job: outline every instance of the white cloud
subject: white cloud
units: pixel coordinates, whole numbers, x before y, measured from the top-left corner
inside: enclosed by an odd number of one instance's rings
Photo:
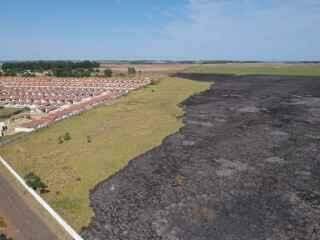
[[[293,59],[310,59],[315,58],[319,59],[320,47],[319,43],[320,39],[320,34],[318,30],[320,23],[320,2],[315,0],[306,0],[302,1],[294,0],[283,0],[281,1],[273,0],[189,0],[187,7],[187,12],[184,20],[176,19],[162,29],[162,38],[151,43],[154,50],[160,48],[162,53],[168,51],[172,54],[168,57],[179,56],[186,58],[198,57],[199,58],[227,58],[250,59],[262,58],[270,60]]]

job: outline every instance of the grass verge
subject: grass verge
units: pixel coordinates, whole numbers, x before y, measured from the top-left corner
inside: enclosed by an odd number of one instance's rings
[[[0,154],[12,164],[20,174],[24,175],[30,172],[37,174],[49,187],[50,192],[44,195],[45,199],[72,225],[78,230],[88,225],[93,214],[92,210],[89,206],[89,191],[100,182],[104,180],[126,166],[129,160],[159,145],[164,138],[178,130],[183,124],[179,117],[183,115],[183,110],[177,105],[193,94],[206,90],[210,84],[183,79],[171,78],[165,78],[158,83],[131,93],[127,96],[120,99],[111,106],[102,106],[56,124],[46,129],[33,133],[29,136],[11,144],[3,146],[0,150]],[[66,141],[64,137],[68,132],[70,137]]]
[[[212,74],[225,74],[248,75],[275,75],[298,76],[320,76],[320,64],[205,64],[201,65],[196,65],[186,70],[185,72],[195,73]]]
[[[15,115],[16,115],[25,111],[27,111],[26,109],[18,108],[14,108],[4,107],[0,106],[0,120],[5,120]]]
[[[52,217],[24,188],[21,185],[9,172],[3,165],[0,165],[0,175],[6,178],[11,185],[13,189],[19,196],[22,200],[28,204],[28,206],[32,212],[36,214],[49,228],[55,234],[59,240],[71,240],[71,238],[65,231]],[[4,222],[6,226],[4,226],[12,229],[15,229],[15,227],[11,225],[13,223]],[[0,231],[1,229],[1,215],[0,217]],[[12,227],[8,227],[7,224],[11,226]]]

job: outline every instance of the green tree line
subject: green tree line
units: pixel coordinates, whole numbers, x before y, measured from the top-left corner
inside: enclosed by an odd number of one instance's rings
[[[94,61],[79,61],[75,62],[71,61],[26,61],[22,62],[7,62],[2,64],[2,69],[3,73],[2,74],[6,76],[14,76],[18,75],[29,76],[35,76],[31,73],[37,72],[41,73],[47,70],[51,74],[58,77],[86,77],[90,76],[94,69],[99,68],[100,64]]]

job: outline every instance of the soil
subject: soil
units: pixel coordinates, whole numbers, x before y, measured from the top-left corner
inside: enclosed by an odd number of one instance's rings
[[[267,240],[316,240],[320,239],[320,78],[263,76],[224,76],[188,74],[181,74],[178,76],[200,81],[215,81],[214,85],[207,91],[192,97],[183,103],[186,113],[184,120],[185,126],[177,133],[165,139],[162,145],[132,160],[129,165],[111,178],[98,185],[91,195],[91,202],[95,215],[90,226],[81,233],[86,240],[126,239],[135,240],[147,239],[164,240]]]

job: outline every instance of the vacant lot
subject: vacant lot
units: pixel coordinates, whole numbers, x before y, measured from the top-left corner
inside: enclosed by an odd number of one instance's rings
[[[101,69],[110,68],[116,73],[123,72],[121,73],[125,73],[128,71],[128,67],[136,67],[134,68],[138,71],[142,71],[144,73],[149,73],[147,74],[154,73],[171,73],[184,70],[184,69],[189,68],[193,66],[192,64],[139,64],[135,65],[129,64],[101,64]]]
[[[89,224],[93,212],[89,207],[89,191],[95,187],[98,183],[114,174],[127,165],[129,160],[151,149],[160,144],[164,137],[178,130],[182,125],[180,118],[185,112],[177,105],[191,95],[202,91],[208,88],[209,84],[187,80],[171,78],[166,78],[155,85],[151,85],[144,89],[138,90],[119,100],[113,106],[102,106],[76,117],[58,123],[47,129],[43,129],[18,142],[1,148],[0,153],[5,159],[9,160],[22,175],[32,171],[38,175],[48,184],[50,192],[44,196],[54,208],[74,226],[78,229]],[[61,141],[68,131],[71,139]]]
[[[190,98],[184,103],[186,107],[185,126],[177,133],[165,139],[162,145],[136,158],[124,169],[107,181],[101,184],[92,192],[91,199],[96,215],[90,227],[82,233],[86,240],[100,239],[113,240],[167,239],[220,240],[232,239],[243,240],[287,240],[291,239],[308,240],[320,240],[320,77],[239,76],[216,77],[215,75],[197,74],[186,74],[179,77],[215,83],[209,90]]]
[[[226,74],[249,75],[276,75],[299,76],[320,76],[320,64],[209,64],[205,65],[195,65],[187,69],[185,72],[193,73],[216,74]]]
[[[0,107],[0,121],[1,121],[5,120],[13,116],[22,112],[26,111],[26,109],[16,108],[10,108],[4,107]]]

